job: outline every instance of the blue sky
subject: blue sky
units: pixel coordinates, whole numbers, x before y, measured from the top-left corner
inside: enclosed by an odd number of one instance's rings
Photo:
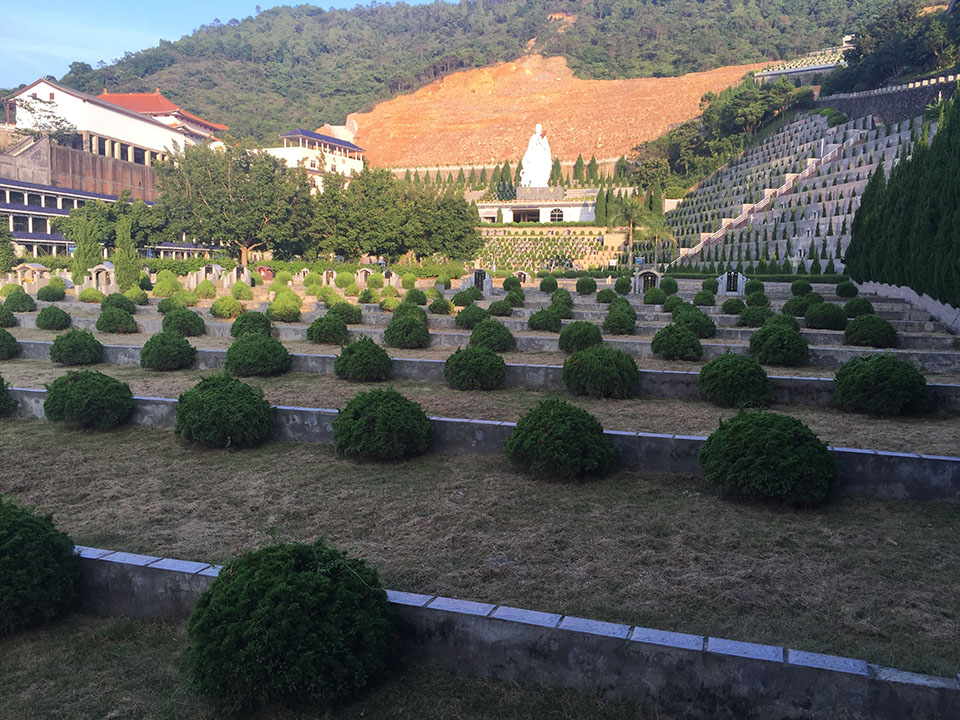
[[[258,0],[236,2],[221,0],[168,0],[161,2],[134,2],[115,0],[92,0],[86,3],[63,0],[47,0],[39,5],[21,0],[5,0],[0,23],[0,88],[12,88],[46,75],[61,77],[73,61],[82,61],[94,66],[100,60],[110,63],[112,59],[121,57],[125,51],[137,51],[157,44],[160,39],[174,41],[216,18],[222,22],[254,15]],[[357,0],[321,0],[315,4],[325,8],[355,7]],[[259,0],[262,10],[281,4],[302,4],[302,0],[289,3],[275,3]],[[426,0],[406,0],[412,5]]]

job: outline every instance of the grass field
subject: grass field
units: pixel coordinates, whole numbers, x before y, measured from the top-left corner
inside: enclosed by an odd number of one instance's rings
[[[0,675],[3,679],[0,720],[116,718],[162,720],[210,720],[218,716],[213,705],[191,691],[179,670],[185,641],[185,626],[181,624],[72,616],[47,628],[0,639]],[[644,715],[631,703],[609,706],[598,698],[565,692],[521,688],[517,685],[459,678],[437,671],[398,667],[392,676],[361,701],[330,711],[269,709],[255,716],[261,720],[493,720],[565,720],[569,718],[597,718],[601,720],[668,720],[663,716]]]
[[[551,395],[558,395],[582,407],[597,417],[606,429],[702,435],[708,435],[716,429],[720,421],[735,414],[736,410],[717,407],[705,401],[640,397],[623,400],[598,399],[572,396],[563,391],[539,391],[511,388],[488,392],[455,391],[443,384],[397,380],[388,384],[421,405],[429,415],[514,421],[537,402]],[[853,414],[830,408],[780,405],[771,409],[798,417],[829,445],[945,455],[956,455],[960,436],[960,415],[882,418]],[[341,408],[353,396],[378,385],[350,383],[329,375],[290,373],[273,378],[244,378],[245,382],[261,387],[269,401],[275,404],[311,407]],[[169,372],[143,370],[137,366],[99,365],[94,368],[129,384],[135,395],[176,398],[213,371],[188,370]],[[41,388],[69,370],[44,360],[10,360],[0,364],[0,374],[15,387]]]
[[[719,500],[702,482],[683,476],[622,472],[588,484],[538,481],[515,472],[504,459],[432,456],[390,465],[354,463],[337,458],[329,446],[272,442],[252,452],[205,451],[183,446],[170,431],[124,428],[108,433],[67,431],[45,421],[0,421],[1,492],[53,514],[55,522],[80,544],[187,559],[222,561],[240,550],[284,539],[310,540],[320,537],[374,563],[387,587],[518,606],[661,628],[791,646],[795,648],[857,657],[890,666],[952,677],[960,667],[960,549],[956,542],[960,505],[857,498],[839,501],[819,510],[800,512]]]

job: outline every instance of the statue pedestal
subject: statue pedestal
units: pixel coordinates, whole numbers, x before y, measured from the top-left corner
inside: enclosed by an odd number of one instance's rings
[[[516,200],[520,202],[554,202],[563,201],[565,197],[565,189],[561,186],[556,187],[516,187]]]

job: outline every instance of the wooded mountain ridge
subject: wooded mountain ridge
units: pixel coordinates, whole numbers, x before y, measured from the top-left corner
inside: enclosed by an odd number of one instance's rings
[[[586,0],[463,0],[457,4],[439,2],[423,5],[373,3],[348,10],[328,10],[308,5],[274,8],[244,19],[217,20],[176,41],[124,55],[112,64],[75,62],[60,81],[83,92],[160,90],[190,111],[231,126],[232,135],[270,141],[291,128],[343,123],[346,114],[370,108],[377,102],[417,88],[458,69],[486,66],[531,52],[564,56],[579,77],[600,79],[678,75],[725,65],[783,58],[837,43],[855,23],[873,19],[891,0]]]

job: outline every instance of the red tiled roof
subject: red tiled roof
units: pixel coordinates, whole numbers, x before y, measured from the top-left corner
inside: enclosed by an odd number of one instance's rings
[[[227,130],[228,126],[207,121],[181,108],[160,93],[159,88],[154,93],[112,93],[105,91],[96,98],[136,112],[149,115],[162,114],[179,114],[214,129]]]

